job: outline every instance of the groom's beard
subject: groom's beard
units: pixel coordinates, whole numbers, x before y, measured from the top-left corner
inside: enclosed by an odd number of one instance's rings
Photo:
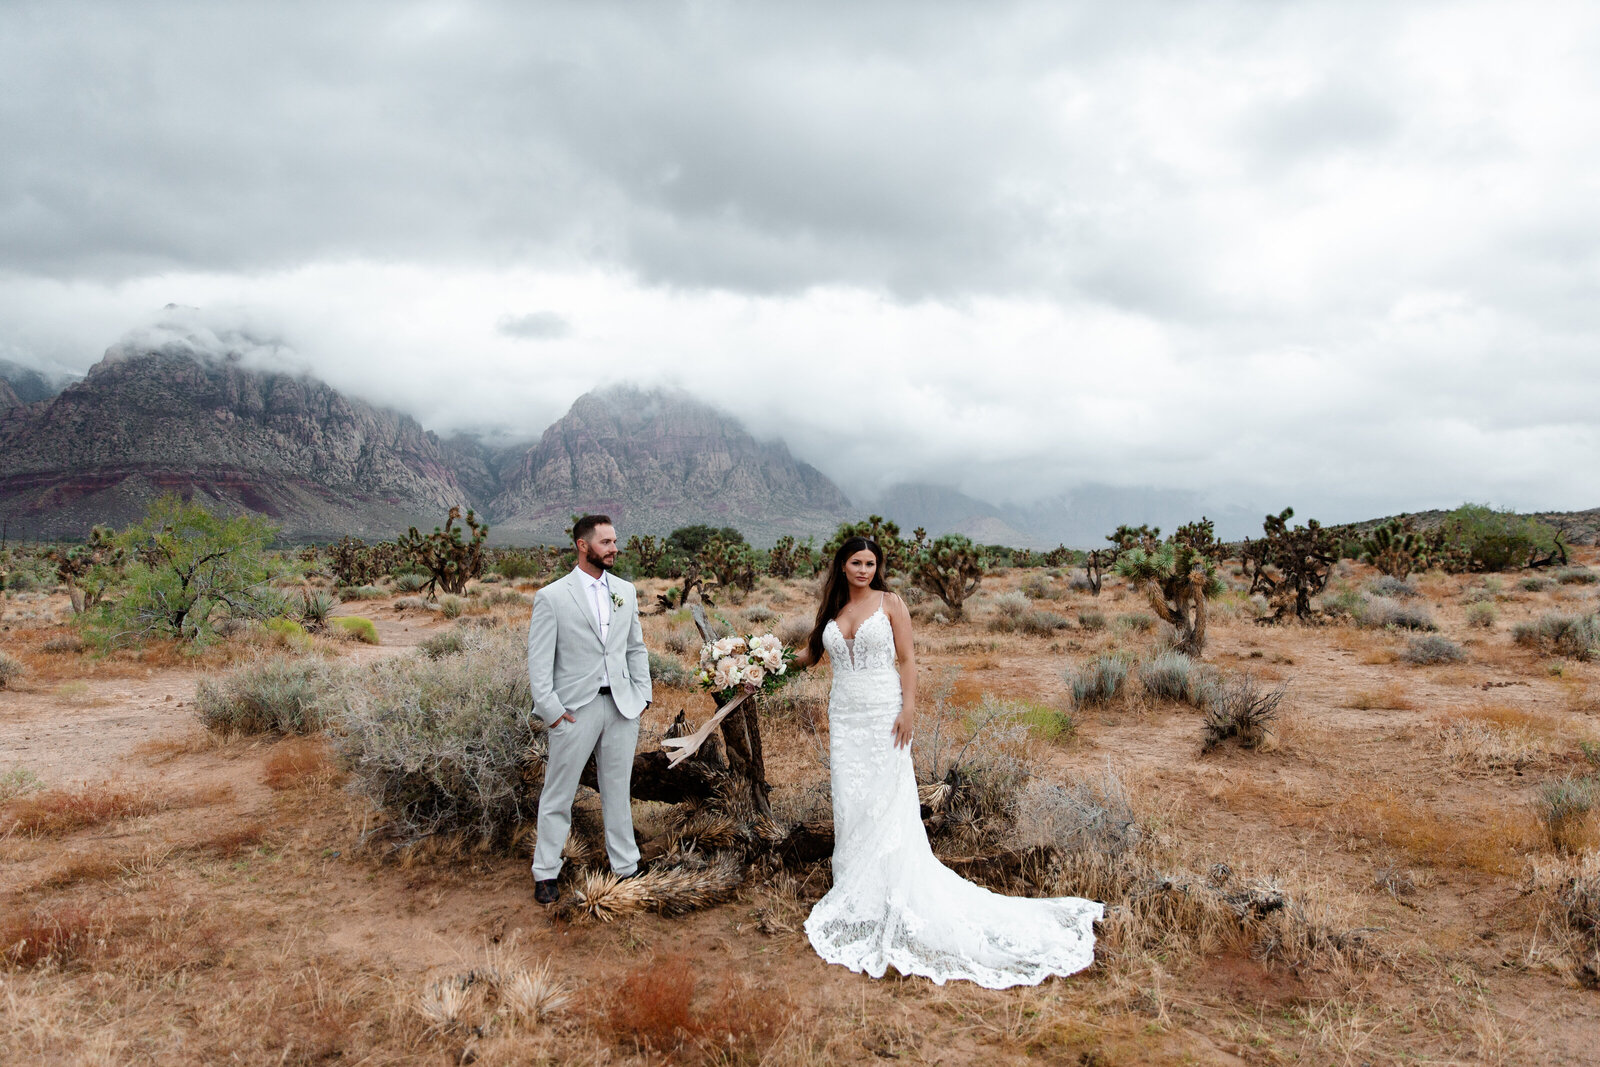
[[[602,571],[607,571],[613,566],[615,558],[614,556],[609,560],[603,558],[585,543],[584,549],[584,553],[586,561]]]

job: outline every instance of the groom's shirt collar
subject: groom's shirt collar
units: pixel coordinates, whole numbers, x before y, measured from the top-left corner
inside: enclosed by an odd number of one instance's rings
[[[599,578],[593,578],[580,568],[576,566],[572,573],[577,581],[586,588],[598,585],[609,592],[609,585],[607,581],[607,572],[602,571]]]

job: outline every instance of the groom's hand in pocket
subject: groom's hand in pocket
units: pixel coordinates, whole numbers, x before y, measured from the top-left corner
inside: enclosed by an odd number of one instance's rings
[[[563,722],[572,723],[576,721],[572,712],[566,710],[552,725],[553,728]]]

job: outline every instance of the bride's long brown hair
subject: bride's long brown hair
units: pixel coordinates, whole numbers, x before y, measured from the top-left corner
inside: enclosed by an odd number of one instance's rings
[[[876,542],[868,538],[857,536],[847,539],[835,553],[823,590],[814,626],[808,641],[808,647],[813,662],[818,662],[824,650],[823,633],[828,622],[836,617],[850,599],[850,584],[842,572],[846,560],[863,550],[870,550],[876,559],[876,568],[868,587],[875,590],[887,591],[884,575],[884,553]]]

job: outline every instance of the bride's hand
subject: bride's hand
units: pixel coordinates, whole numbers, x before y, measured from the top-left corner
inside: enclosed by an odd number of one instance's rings
[[[909,747],[912,741],[914,716],[910,709],[901,711],[894,722],[892,732],[895,747]]]

